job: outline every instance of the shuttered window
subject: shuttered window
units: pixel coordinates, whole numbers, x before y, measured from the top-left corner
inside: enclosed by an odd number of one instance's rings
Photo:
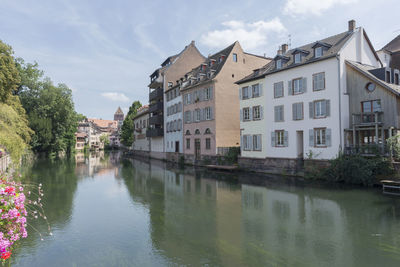
[[[316,100],[318,101],[310,102],[314,104],[310,104],[310,118],[322,118],[330,116],[330,100]]]
[[[255,84],[253,85],[252,86],[252,95],[253,99],[255,97],[259,97],[260,95],[260,88],[259,84]]]
[[[284,106],[282,105],[278,106],[275,106],[274,109],[274,114],[275,122],[283,122],[284,120]]]
[[[256,151],[261,151],[262,149],[261,140],[261,136],[260,134],[258,135],[253,135],[253,150]]]
[[[322,90],[325,89],[325,74],[326,73],[323,72],[319,73],[313,74],[313,90],[316,91]]]
[[[284,88],[283,81],[276,83],[274,83],[274,98],[276,98],[283,97],[284,95]]]
[[[242,140],[243,138],[243,149],[247,151],[253,150],[252,149],[252,145],[253,147],[252,143],[253,139],[252,140],[252,135],[243,135]]]
[[[249,87],[245,86],[247,87],[243,87],[242,90],[242,99],[248,99],[249,97]]]
[[[271,145],[274,147],[287,147],[288,145],[288,132],[283,130],[277,130],[273,132],[271,132]]]
[[[303,107],[303,103],[301,102],[299,103],[293,103],[292,106],[292,110],[293,120],[302,120],[304,118]]]
[[[312,147],[330,147],[331,145],[332,134],[331,133],[331,129],[327,128],[315,128],[309,130],[309,146]]]
[[[299,78],[288,81],[288,94],[290,95],[294,95],[304,93],[307,91],[307,78],[303,77],[304,78]]]
[[[250,120],[250,109],[248,108],[243,108],[243,120],[246,121]]]
[[[258,120],[262,119],[261,110],[262,110],[261,106],[254,106],[253,109],[252,113],[253,117],[253,120]]]

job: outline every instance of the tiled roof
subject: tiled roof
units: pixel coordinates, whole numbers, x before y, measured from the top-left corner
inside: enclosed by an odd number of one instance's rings
[[[111,127],[112,128],[117,128],[118,122],[113,120],[104,120],[100,119],[88,118],[88,121],[93,123],[97,125],[98,127],[103,128]]]
[[[346,64],[359,72],[368,78],[379,84],[393,93],[399,96],[400,96],[400,86],[395,84],[388,83],[378,78],[370,72],[371,70],[376,69],[376,67],[352,61],[346,60]]]
[[[289,50],[284,54],[279,56],[284,57],[289,59],[286,63],[282,63],[282,69],[275,69],[275,59],[266,65],[259,69],[254,71],[253,73],[238,81],[235,83],[239,84],[250,81],[265,77],[267,75],[277,72],[315,62],[319,61],[336,56],[337,54],[349,38],[350,38],[354,32],[347,31],[342,33],[335,35],[329,37],[312,43]],[[314,48],[313,48],[316,43],[322,44],[330,46],[324,53],[321,57],[317,58],[314,57]],[[294,64],[294,56],[291,54],[296,50],[303,51],[308,54],[302,56],[302,62]]]
[[[187,78],[183,83],[181,90],[185,90],[197,85],[203,84],[210,81],[215,78],[222,68],[236,43],[236,42],[231,45],[220,51],[210,56],[201,64],[185,75]],[[220,62],[221,56],[224,56],[224,59]],[[196,79],[201,75],[201,80]],[[208,73],[211,73],[210,77],[208,77]]]
[[[83,138],[87,137],[87,134],[84,132],[79,132],[75,133],[75,136],[79,138]]]
[[[382,50],[386,50],[390,52],[395,52],[400,51],[400,35],[399,35],[391,41],[382,48]]]

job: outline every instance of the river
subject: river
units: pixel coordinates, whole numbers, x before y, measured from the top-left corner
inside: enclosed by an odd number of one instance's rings
[[[225,266],[400,266],[400,198],[383,195],[379,189],[343,188],[335,186],[308,186],[290,179],[261,177],[253,174],[232,174],[209,172],[201,169],[187,168],[183,170],[160,161],[147,161],[121,158],[118,154],[97,153],[89,156],[77,155],[76,159],[52,160],[39,160],[23,171],[23,177],[26,182],[42,183],[45,194],[43,198],[45,212],[54,235],[48,236],[46,223],[41,219],[29,219],[28,236],[13,252],[13,266]],[[43,242],[32,226],[43,234]]]

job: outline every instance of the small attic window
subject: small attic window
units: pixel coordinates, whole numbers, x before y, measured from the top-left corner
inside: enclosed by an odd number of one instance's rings
[[[314,52],[315,58],[318,58],[322,56],[323,54],[323,50],[321,46],[317,47],[314,49]]]
[[[235,53],[233,53],[233,61],[236,62],[237,62],[237,54]]]
[[[222,54],[219,58],[219,63],[220,63],[224,60],[225,56],[223,55]]]
[[[283,60],[279,59],[277,60],[276,61],[276,69],[281,69],[282,67],[282,61]]]
[[[168,88],[170,88],[174,85],[173,84],[172,82],[168,82]]]
[[[205,70],[207,66],[208,65],[204,64],[202,66],[202,70]]]
[[[296,53],[294,56],[294,63],[296,64],[301,62],[301,53]]]

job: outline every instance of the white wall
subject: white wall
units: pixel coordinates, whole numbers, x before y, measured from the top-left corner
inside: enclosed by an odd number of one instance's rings
[[[150,144],[149,137],[146,137],[142,139],[138,139],[138,136],[146,136],[146,130],[149,125],[148,124],[149,114],[147,113],[142,116],[137,117],[134,119],[135,129],[133,135],[134,133],[134,138],[135,140],[132,147],[133,150],[142,151],[149,151],[150,149]],[[145,121],[146,124],[144,128],[143,126],[140,133],[136,131],[136,126],[139,121],[139,123],[140,125],[140,121]]]
[[[182,135],[183,127],[183,117],[182,113],[183,107],[183,100],[182,95],[180,95],[173,99],[167,102],[166,95],[165,93],[164,95],[164,147],[164,151],[169,152],[175,152],[175,142],[179,140],[179,152],[183,154],[183,133]],[[167,132],[167,123],[174,121],[178,121],[180,119],[181,121],[181,130],[173,132]],[[177,103],[181,103],[181,111],[171,115],[167,116],[167,108],[177,104]]]

